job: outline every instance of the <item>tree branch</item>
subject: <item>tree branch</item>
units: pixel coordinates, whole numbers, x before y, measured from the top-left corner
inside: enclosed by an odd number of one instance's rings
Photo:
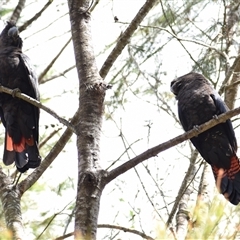
[[[111,181],[120,175],[134,167],[145,160],[155,156],[159,153],[176,145],[183,142],[184,141],[198,135],[203,132],[207,130],[220,123],[224,122],[228,119],[240,113],[240,107],[233,110],[227,112],[223,114],[219,115],[217,119],[212,119],[209,121],[197,127],[197,129],[193,129],[168,141],[158,145],[146,151],[135,157],[118,167],[109,172],[105,179],[105,184],[109,183]]]
[[[54,0],[49,0],[40,11],[36,14],[35,15],[35,16],[30,19],[23,24],[23,25],[18,28],[19,32],[21,32],[27,28],[30,24],[32,24],[33,21],[37,20],[48,7],[53,1]]]
[[[50,81],[54,79],[62,76],[65,77],[65,74],[75,68],[77,67],[74,65],[70,67],[61,72],[46,79],[42,79],[41,81],[41,84],[43,84]]]
[[[18,3],[18,4],[14,10],[10,18],[10,22],[11,21],[16,23],[17,22],[24,7],[26,2],[26,0],[19,0]]]
[[[166,224],[167,227],[171,224],[174,216],[176,212],[180,202],[185,192],[189,186],[193,178],[191,177],[196,174],[195,173],[194,171],[195,165],[196,159],[197,161],[198,152],[199,151],[196,150],[192,151],[192,154],[190,159],[190,163],[188,168],[187,173],[186,173],[179,190],[175,201],[171,211],[168,217]]]
[[[120,226],[109,224],[98,224],[98,228],[110,228],[120,230],[126,232],[132,233],[142,237],[143,238],[150,240],[154,240],[155,239],[151,237],[142,232],[132,229]]]
[[[157,0],[147,0],[140,10],[139,11],[128,27],[123,33],[120,37],[115,47],[109,55],[99,72],[101,77],[104,79],[115,61],[125,47],[129,42],[129,40],[135,31],[139,26],[139,25],[143,20],[148,13],[153,7]]]
[[[62,130],[62,127],[60,127],[58,128],[53,131],[43,140],[39,143],[39,149],[40,149],[52,138],[61,130]]]
[[[38,79],[39,83],[42,83],[43,81],[43,79],[44,77],[53,65],[62,53],[64,50],[68,45],[71,42],[72,38],[71,36],[70,38],[62,48],[59,52],[53,59],[49,64],[43,71],[39,76]]]
[[[69,128],[75,133],[76,133],[76,131],[74,127],[65,119],[59,116],[52,110],[41,103],[35,99],[27,95],[17,91],[17,92],[13,90],[6,87],[0,85],[0,92],[6,93],[15,97],[17,97],[39,108],[45,111],[51,115],[55,118],[59,120],[59,122],[60,122]]]
[[[232,65],[228,70],[225,78],[223,82],[222,81],[222,85],[219,90],[218,92],[221,96],[224,91],[226,87],[227,85],[228,87],[228,83],[230,78],[234,72],[234,70],[236,67],[236,66],[240,64],[240,55],[238,55],[235,59]]]
[[[153,240],[155,239],[151,237],[142,232],[132,229],[120,226],[109,224],[98,224],[97,228],[108,228],[120,230],[124,232],[127,232],[135,234],[145,239],[149,240]],[[70,233],[69,233],[63,236],[57,238],[54,240],[62,240],[74,235],[74,232]]]
[[[2,168],[0,168],[0,197],[2,205],[4,216],[6,223],[7,227],[11,232],[11,238],[14,239],[22,240],[26,239],[25,236],[22,215],[21,209],[20,198],[20,193],[16,187],[12,185],[12,180],[6,175],[2,172]]]
[[[188,223],[190,218],[189,215],[189,200],[191,195],[194,191],[194,183],[193,181],[195,177],[197,172],[195,163],[198,155],[198,151],[195,149],[192,153],[192,155],[190,161],[190,165],[186,175],[184,178],[184,180],[186,184],[184,187],[184,191],[182,192],[179,191],[179,195],[181,195],[181,199],[179,201],[175,201],[178,203],[178,211],[176,215],[176,232],[177,238],[178,240],[182,240],[186,239],[188,227]],[[183,187],[184,183],[183,185],[180,187]]]

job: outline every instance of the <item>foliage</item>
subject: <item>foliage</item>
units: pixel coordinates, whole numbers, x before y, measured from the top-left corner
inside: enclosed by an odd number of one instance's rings
[[[166,141],[183,132],[178,121],[175,100],[169,89],[171,80],[192,70],[203,73],[218,90],[234,82],[226,78],[239,52],[239,37],[238,20],[230,27],[230,16],[234,13],[239,19],[239,6],[233,1],[205,1],[195,0],[187,1],[157,1],[153,8],[129,40],[128,44],[114,64],[105,81],[112,85],[112,90],[107,90],[101,145],[101,164],[104,169],[111,170],[138,155],[149,148]],[[192,146],[187,141],[174,148],[168,150],[140,164],[117,178],[106,186],[102,196],[99,218],[99,224],[111,224],[126,227],[125,231],[111,228],[98,228],[99,239],[138,239],[138,234],[128,233],[127,229],[135,229],[153,238],[162,239],[174,239],[178,223],[174,217],[166,227],[170,215],[176,216],[177,210],[173,210],[174,202],[178,205],[178,201],[189,186],[193,185],[193,191],[187,204],[188,222],[187,239],[227,238],[232,239],[236,238],[239,224],[238,207],[231,207],[223,198],[210,195],[211,203],[201,202],[201,180],[204,172],[199,155],[196,160],[194,178],[184,179],[185,174],[191,166]],[[72,46],[66,44],[71,36],[67,2],[62,0],[52,2],[40,17],[36,17],[37,10],[41,9],[46,1],[27,1],[17,24],[21,27],[28,19],[37,18],[22,33],[25,51],[35,64],[39,77],[50,66],[42,78],[40,86],[41,102],[69,121],[78,107],[78,83]],[[77,152],[74,136],[59,156],[32,188],[23,195],[22,200],[23,219],[30,238],[43,239],[53,239],[73,231],[77,178]],[[145,1],[129,1],[129,9],[122,0],[94,1],[92,16],[92,32],[98,68],[100,69],[108,56],[133,18]],[[44,158],[64,132],[64,128],[56,119],[41,111],[41,153]],[[0,11],[2,22],[9,18],[16,3],[10,0]],[[4,171],[14,172],[13,167],[7,167]],[[239,119],[235,119],[234,125],[239,126]],[[238,102],[238,95],[234,95],[234,101]],[[237,137],[240,131],[236,127]],[[222,96],[227,97],[224,90]],[[119,20],[114,22],[114,16]],[[210,177],[209,182],[215,181]],[[57,56],[56,61],[51,61]],[[4,143],[2,137],[0,143]]]

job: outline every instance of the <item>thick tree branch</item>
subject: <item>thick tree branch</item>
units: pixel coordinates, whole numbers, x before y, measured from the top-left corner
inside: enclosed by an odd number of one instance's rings
[[[175,201],[171,211],[170,213],[167,221],[166,224],[167,228],[172,222],[173,218],[176,213],[178,207],[183,195],[189,186],[189,182],[190,184],[193,178],[191,177],[195,174],[194,170],[195,166],[196,159],[197,161],[198,151],[195,149],[192,153],[190,160],[190,163],[186,174],[182,182],[181,186],[179,190]]]
[[[234,87],[227,88],[225,89],[225,93],[224,100],[227,105],[230,108],[228,109],[233,109],[234,107],[235,102],[237,97],[238,89],[239,84],[235,84],[240,81],[240,61],[237,61],[237,63],[234,69],[234,73],[233,74],[229,85],[233,86]],[[239,52],[240,54],[240,50],[239,48]]]
[[[102,78],[104,79],[108,73],[113,64],[122,51],[129,42],[129,40],[132,36],[133,34],[150,10],[153,8],[154,4],[158,2],[158,0],[147,0],[140,10],[139,11],[128,27],[123,33],[120,37],[115,47],[107,58],[99,72]]]
[[[39,108],[45,111],[61,122],[63,124],[69,128],[74,132],[76,132],[74,127],[65,119],[59,116],[52,110],[41,103],[35,99],[27,95],[17,91],[10,89],[0,85],[0,92],[6,93],[15,97],[17,97]]]
[[[144,152],[130,160],[118,167],[109,172],[105,179],[105,183],[107,183],[111,181],[120,175],[124,173],[130,169],[134,167],[145,160],[155,156],[159,153],[176,145],[183,142],[184,141],[198,135],[203,132],[220,123],[224,122],[228,119],[240,113],[240,107],[233,110],[227,112],[223,114],[219,115],[217,119],[213,119],[199,126],[195,129],[193,129],[168,141],[158,145]]]
[[[97,223],[101,194],[104,186],[102,183],[102,177],[103,171],[100,166],[100,141],[102,122],[102,117],[104,110],[104,106],[105,90],[110,87],[101,79],[97,67],[92,42],[90,21],[91,23],[90,15],[88,11],[92,1],[90,0],[68,0],[72,36],[76,65],[79,81],[79,108],[80,118],[78,124],[76,125],[77,135],[78,163],[78,181],[76,207],[75,218],[75,239],[96,239]]]
[[[230,50],[230,46],[231,47],[235,45],[235,39],[234,41],[235,36],[235,32],[237,28],[239,22],[240,16],[240,2],[238,1],[231,1],[229,4],[228,9],[229,9],[225,17],[225,24],[223,27],[223,36],[226,42],[225,52],[229,54]],[[225,93],[224,100],[227,106],[231,109],[233,109],[237,97],[238,89],[238,85],[235,85],[235,88],[225,89]],[[233,74],[231,74],[231,70],[227,72],[227,75],[232,75],[231,79],[228,83],[228,85],[232,85],[240,80],[240,66],[239,57],[237,57],[234,63]],[[238,45],[238,55],[240,55],[240,49]]]
[[[19,0],[18,3],[18,4],[14,10],[10,18],[10,21],[15,22],[15,24],[18,20],[25,5],[26,1],[27,0]]]
[[[190,218],[189,215],[189,201],[190,197],[194,190],[194,183],[193,181],[195,177],[197,170],[196,172],[196,167],[195,163],[197,158],[198,152],[195,148],[191,157],[190,161],[190,165],[186,175],[184,178],[186,184],[183,192],[179,192],[179,195],[181,195],[181,197],[180,201],[176,201],[175,203],[178,202],[178,211],[176,215],[176,231],[177,239],[180,240],[185,240],[186,238],[188,227],[188,223]],[[183,187],[183,186],[184,185],[180,186]]]
[[[39,12],[35,14],[35,16],[30,19],[23,24],[23,25],[18,28],[19,32],[21,32],[27,28],[30,24],[39,18],[42,14],[50,5],[53,1],[54,0],[49,0]]]

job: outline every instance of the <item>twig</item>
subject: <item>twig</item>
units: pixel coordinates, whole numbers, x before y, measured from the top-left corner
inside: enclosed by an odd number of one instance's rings
[[[154,240],[153,238],[147,235],[146,234],[136,230],[120,226],[109,224],[98,224],[98,228],[109,228],[121,230],[125,232],[127,232],[135,234],[141,236],[143,238],[150,240]]]
[[[41,82],[42,84],[43,78],[47,73],[59,57],[62,53],[64,50],[68,45],[71,42],[72,38],[71,36],[70,38],[62,48],[59,52],[53,59],[49,64],[43,71],[39,76],[38,80],[40,84]]]
[[[56,238],[55,240],[63,240],[74,235],[74,232],[69,233],[67,234]]]
[[[41,84],[43,84],[52,80],[59,77],[64,76],[65,76],[66,73],[70,71],[76,67],[75,65],[74,65],[70,67],[64,70],[64,71],[50,77],[46,79],[42,79],[41,82]]]
[[[45,227],[42,231],[38,236],[36,239],[36,240],[40,239],[42,235],[51,224],[52,222],[55,218],[56,217],[64,211],[71,203],[72,202],[69,203],[60,211],[54,214],[49,221]]]
[[[176,145],[183,142],[184,141],[198,135],[203,132],[207,130],[220,123],[224,122],[228,119],[240,113],[240,107],[233,110],[227,112],[223,114],[219,115],[217,119],[212,119],[209,121],[199,126],[198,129],[193,129],[168,141],[158,145],[142,153],[135,157],[109,172],[107,176],[106,175],[105,183],[107,183],[111,181],[117,177],[130,169],[134,167],[145,160],[155,156],[159,153]]]
[[[60,122],[69,128],[75,133],[76,133],[76,131],[72,124],[70,123],[65,119],[59,116],[52,110],[41,103],[35,99],[25,94],[18,92],[15,93],[14,90],[10,89],[0,85],[0,92],[2,92],[6,93],[10,95],[13,95],[14,93],[14,96],[19,98],[41,109],[45,111],[54,117]]]
[[[56,129],[49,134],[44,140],[39,143],[39,149],[40,149],[54,136],[61,130],[62,130],[62,127],[58,127],[60,128]]]

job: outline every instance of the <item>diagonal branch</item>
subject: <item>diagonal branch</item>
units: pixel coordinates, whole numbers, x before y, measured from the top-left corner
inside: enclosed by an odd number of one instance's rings
[[[57,75],[52,75],[51,77],[44,79],[41,80],[41,84],[43,84],[50,81],[54,79],[62,76],[65,77],[65,74],[72,70],[73,69],[77,67],[74,65],[70,67],[61,72],[56,74]]]
[[[16,23],[18,20],[25,5],[26,1],[27,0],[19,0],[17,5],[12,14],[10,18],[10,22],[11,21]]]
[[[43,71],[40,75],[38,79],[39,83],[42,83],[43,81],[43,79],[44,77],[53,65],[62,53],[64,50],[68,45],[71,42],[72,38],[71,36],[70,38],[62,48],[59,52],[53,59],[49,64]]]
[[[19,91],[16,92],[16,91],[5,87],[0,85],[0,92],[6,93],[15,97],[17,97],[39,108],[45,111],[51,115],[55,118],[59,120],[59,122],[60,122],[66,126],[72,130],[70,131],[76,132],[75,128],[65,119],[59,116],[52,110],[41,103],[35,99],[27,95],[22,93]]]
[[[49,0],[39,12],[35,14],[35,16],[30,19],[23,24],[23,25],[18,28],[19,32],[21,32],[27,28],[30,24],[39,18],[42,14],[48,7],[53,1],[54,0]]]
[[[143,20],[148,13],[153,7],[157,0],[147,0],[140,10],[139,11],[131,23],[128,27],[123,33],[120,37],[115,47],[107,58],[99,72],[101,77],[104,79],[108,73],[113,64],[122,51],[129,42],[129,40],[132,36],[135,31],[139,26],[139,25]]]
[[[190,162],[188,169],[183,180],[179,190],[175,201],[170,214],[169,215],[166,224],[168,226],[173,223],[172,222],[173,218],[176,213],[177,209],[182,198],[193,179],[193,175],[195,175],[195,169],[194,171],[196,161],[198,156],[198,152],[197,150],[193,150],[191,155]]]
[[[145,160],[146,160],[157,155],[157,154],[174,146],[185,141],[186,140],[198,135],[203,132],[211,128],[220,123],[224,122],[228,119],[240,113],[240,107],[233,110],[227,112],[223,114],[219,115],[217,119],[212,119],[209,121],[199,126],[195,129],[195,128],[164,143],[158,145],[144,152],[128,161],[116,168],[109,172],[105,179],[105,184],[109,183],[111,181],[120,175],[124,173],[137,165]]]

